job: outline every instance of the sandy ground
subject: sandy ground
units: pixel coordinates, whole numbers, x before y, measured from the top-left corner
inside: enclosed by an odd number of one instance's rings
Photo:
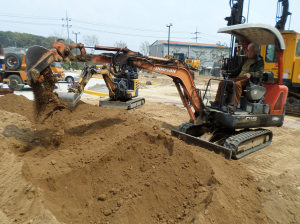
[[[256,180],[258,180],[262,189],[267,194],[267,200],[264,204],[264,208],[273,220],[279,223],[300,223],[300,152],[299,148],[300,128],[300,117],[286,116],[283,127],[277,128],[268,128],[274,132],[273,142],[270,146],[248,156],[240,160],[244,167],[252,173]],[[178,94],[176,88],[168,85],[163,81],[166,77],[159,75],[155,75],[159,77],[156,82],[162,85],[148,88],[157,90],[152,92],[148,90],[145,91],[147,96],[153,97],[153,101],[159,102],[168,103],[169,99],[174,97],[174,104],[179,105],[183,108],[181,103],[178,99]],[[195,83],[198,88],[205,89],[204,87],[208,82],[209,76],[196,76]],[[156,112],[161,116],[157,118],[163,121],[166,121],[170,115],[167,111],[160,110]],[[211,86],[211,99],[214,99],[218,85],[216,83]],[[183,118],[175,117],[179,124],[188,120],[187,112]],[[141,77],[142,80],[148,79],[154,82],[154,78],[150,78]],[[165,92],[161,96],[157,96],[157,92]],[[166,87],[167,91],[159,90]],[[152,101],[152,98],[146,98]],[[171,97],[164,97],[169,95]],[[142,89],[142,95],[144,92]]]
[[[141,108],[130,111],[97,107],[100,98],[84,98],[75,110],[65,110],[57,111],[43,123],[37,123],[34,118],[33,102],[21,96],[11,95],[0,97],[0,112],[1,116],[0,131],[0,223],[300,223],[300,154],[298,140],[300,136],[300,118],[286,117],[283,128],[270,128],[274,134],[272,145],[239,160],[228,161],[199,147],[189,146],[170,135],[170,130],[189,120],[188,114],[182,105],[175,87],[169,77],[155,74],[140,74],[141,81],[150,81],[159,85],[141,85],[140,96],[146,97],[146,104]],[[196,75],[195,83],[201,90],[210,77]],[[209,97],[213,99],[218,84],[213,83]]]

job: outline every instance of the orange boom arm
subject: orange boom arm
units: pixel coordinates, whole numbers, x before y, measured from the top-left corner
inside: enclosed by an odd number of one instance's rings
[[[127,48],[96,46],[92,48],[96,50],[114,51],[118,53],[105,53],[97,55],[87,54],[83,44],[72,44],[68,47],[61,43],[57,42],[53,43],[54,48],[53,52],[57,61],[77,61],[88,62],[86,61],[101,63],[110,63],[114,69],[109,71],[114,75],[120,74],[127,64],[135,67],[154,71],[158,73],[164,74],[172,78],[177,88],[179,94],[184,105],[187,109],[192,121],[194,121],[202,114],[204,106],[200,94],[201,94],[199,90],[197,90],[193,79],[193,72],[184,64],[180,61],[172,58],[168,59],[148,56],[144,56],[138,52],[131,51]],[[73,48],[80,48],[81,55],[74,56],[71,51]]]

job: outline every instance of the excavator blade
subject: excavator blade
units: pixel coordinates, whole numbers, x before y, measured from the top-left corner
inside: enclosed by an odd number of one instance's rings
[[[109,99],[103,100],[104,101],[99,101],[99,106],[102,107],[106,107],[115,108],[131,110],[129,109],[135,109],[144,105],[145,103],[145,99],[143,98],[135,98],[135,99],[127,101],[121,102],[123,101],[117,101]]]
[[[233,151],[229,149],[222,146],[218,145],[212,143],[201,139],[188,134],[183,133],[175,130],[171,130],[171,134],[176,137],[190,145],[199,146],[199,147],[207,149],[207,150],[215,152],[215,153],[220,155],[226,159],[231,160],[232,152]]]
[[[68,108],[69,107],[75,107],[78,101],[80,100],[81,96],[81,95],[77,93],[68,92],[66,93],[58,93],[58,98],[62,101],[66,102]]]
[[[193,136],[185,133],[174,130],[170,131],[172,135],[189,144],[201,147],[220,155],[224,157],[229,160],[232,158],[239,159],[254,152],[266,147],[271,144],[273,135],[271,130],[264,129],[256,129],[247,131],[241,131],[236,134],[229,136],[226,140],[223,146],[218,145]]]

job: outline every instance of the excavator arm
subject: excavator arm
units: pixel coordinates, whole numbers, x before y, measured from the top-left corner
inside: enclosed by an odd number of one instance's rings
[[[173,79],[184,106],[187,108],[189,114],[192,121],[195,121],[198,116],[202,113],[204,106],[200,95],[200,91],[197,90],[192,76],[188,68],[181,63],[180,61],[172,59],[166,59],[154,57],[137,57],[132,60],[132,65],[138,68],[140,68],[154,71],[158,73],[164,74],[168,76]],[[193,112],[192,107],[194,110]]]
[[[276,23],[275,27],[279,30],[281,31],[285,29],[285,25],[287,21],[288,16],[290,16],[293,14],[287,10],[289,10],[289,1],[287,0],[278,0],[277,6]]]
[[[127,65],[135,67],[154,71],[158,73],[164,74],[172,78],[177,88],[179,94],[184,105],[187,109],[191,119],[191,121],[194,121],[203,114],[204,106],[201,96],[201,92],[196,87],[193,78],[193,71],[189,70],[187,65],[175,59],[168,59],[148,56],[144,56],[138,52],[131,51],[127,48],[96,46],[92,48],[97,50],[113,51],[117,53],[105,53],[97,55],[90,54],[86,54],[86,47],[82,44],[73,44],[66,46],[59,42],[54,42],[53,45],[54,49],[50,50],[54,55],[56,61],[62,61],[66,62],[71,61],[105,63],[109,63],[110,67],[100,71],[96,69],[96,66],[90,66],[85,68],[82,73],[79,83],[80,85],[72,90],[71,91],[78,93],[82,93],[87,83],[94,74],[102,74],[105,82],[109,90],[110,97],[114,99],[114,93],[117,88],[114,84],[113,77],[123,73]],[[82,54],[74,56],[71,50],[77,47]]]

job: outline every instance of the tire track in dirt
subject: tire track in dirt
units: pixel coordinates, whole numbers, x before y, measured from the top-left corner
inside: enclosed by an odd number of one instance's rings
[[[267,200],[264,204],[265,210],[270,217],[272,217],[275,222],[282,223],[300,223],[300,188],[296,187],[300,185],[300,158],[299,143],[300,135],[299,130],[287,127],[282,127],[278,128],[270,128],[273,132],[274,135],[272,144],[256,153],[253,153],[241,160],[246,168],[252,173],[260,183],[261,189],[263,191],[267,194]]]

